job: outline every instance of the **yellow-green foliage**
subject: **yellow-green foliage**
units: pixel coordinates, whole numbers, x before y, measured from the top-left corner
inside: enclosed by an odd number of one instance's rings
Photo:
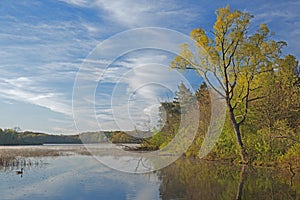
[[[228,119],[225,122],[222,132],[219,138],[212,151],[208,156],[208,158],[212,159],[216,160],[215,159],[219,160],[221,159],[225,160],[229,160],[233,161],[238,158],[238,150],[237,148],[235,135],[233,134],[233,130],[231,125]]]
[[[196,56],[187,44],[183,44],[180,52],[170,64],[170,68],[182,70],[193,69],[201,75],[206,72],[213,72],[218,82],[223,84],[220,90],[226,101],[228,115],[221,136],[211,152],[205,159],[218,159],[241,160],[260,165],[267,165],[291,161],[295,165],[300,166],[299,158],[300,128],[300,72],[297,59],[291,55],[282,55],[282,48],[288,44],[281,41],[276,41],[272,39],[273,34],[266,24],[261,24],[253,34],[249,33],[248,29],[253,16],[247,13],[231,9],[227,6],[216,11],[217,16],[213,29],[213,34],[209,34],[201,28],[197,28],[191,31],[190,37],[195,40]],[[161,148],[168,144],[177,132],[181,116],[179,104],[175,100],[171,102],[161,103],[168,116],[165,125],[158,134],[153,137],[148,145]],[[186,156],[197,157],[208,127],[210,119],[210,105],[207,87],[201,88],[201,92],[194,94],[198,100],[200,113],[207,113],[206,118],[199,118],[199,128],[195,140],[186,153]],[[208,88],[217,89],[208,83]],[[186,90],[183,86],[179,94]]]
[[[300,167],[300,143],[297,143],[290,148],[288,150],[284,155],[280,157],[279,162],[283,164],[290,163],[295,166]]]

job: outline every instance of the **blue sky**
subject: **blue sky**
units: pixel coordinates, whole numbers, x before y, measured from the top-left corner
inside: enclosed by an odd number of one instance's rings
[[[132,1],[128,0],[118,1],[90,0],[44,0],[40,1],[32,0],[19,1],[1,0],[0,5],[0,86],[0,127],[7,128],[18,126],[25,130],[41,131],[50,133],[69,134],[85,130],[95,130],[99,126],[104,130],[122,128],[127,129],[142,126],[138,118],[145,120],[156,121],[155,115],[159,100],[170,98],[175,85],[187,79],[192,87],[196,87],[199,82],[192,74],[186,74],[184,78],[176,72],[167,72],[162,66],[167,66],[172,57],[170,53],[152,49],[135,51],[122,55],[111,64],[102,60],[102,64],[110,64],[101,79],[96,70],[86,75],[93,75],[92,80],[98,80],[95,91],[95,108],[94,112],[99,124],[95,124],[93,120],[88,119],[80,121],[80,127],[77,131],[73,118],[72,101],[73,87],[78,70],[95,61],[86,59],[92,57],[91,52],[102,42],[123,31],[135,28],[152,27],[159,27],[166,28],[187,34],[193,29],[200,26],[207,30],[211,30],[215,18],[214,11],[218,8],[229,4],[232,8],[250,12],[256,17],[252,20],[251,31],[257,29],[260,23],[266,23],[275,34],[274,39],[285,40],[288,44],[283,53],[291,53],[300,59],[300,51],[298,47],[300,43],[300,4],[299,0],[283,1],[263,1],[259,0],[251,1],[203,1],[198,0],[192,1],[166,0],[162,1]],[[126,104],[127,108],[117,105],[115,110],[111,110],[110,103],[118,104],[127,98],[136,98],[135,104]],[[122,96],[117,98],[116,103],[111,97],[114,91],[123,91]],[[144,84],[151,80],[161,84],[149,86]],[[134,123],[128,127],[128,115]],[[168,89],[162,85],[171,83],[172,87]],[[120,116],[117,120],[113,119],[113,114]],[[80,110],[83,116],[88,111]],[[131,114],[121,115],[129,110]],[[84,99],[88,102],[94,99]],[[133,66],[139,67],[133,70]]]

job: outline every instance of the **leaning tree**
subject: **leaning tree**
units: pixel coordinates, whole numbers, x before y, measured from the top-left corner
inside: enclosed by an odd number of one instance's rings
[[[232,11],[227,7],[218,9],[216,12],[217,17],[212,31],[206,32],[201,28],[197,28],[191,31],[190,36],[195,42],[193,48],[187,44],[183,44],[181,48],[181,52],[175,57],[171,64],[171,68],[175,68],[183,70],[194,69],[205,79],[207,84],[225,100],[229,118],[234,130],[237,144],[242,162],[247,163],[247,158],[242,136],[241,127],[247,118],[249,111],[249,103],[265,97],[258,92],[263,86],[260,81],[260,76],[264,73],[272,73],[281,57],[281,48],[286,45],[283,41],[276,42],[271,38],[272,34],[265,24],[261,24],[257,31],[253,33],[249,33],[250,20],[254,17],[248,13],[236,10]],[[218,87],[207,77],[213,75],[219,86]]]

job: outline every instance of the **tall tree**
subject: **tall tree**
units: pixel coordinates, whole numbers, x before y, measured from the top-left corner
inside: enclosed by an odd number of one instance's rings
[[[250,21],[253,16],[247,13],[236,10],[232,11],[227,7],[216,10],[217,17],[212,31],[207,33],[201,28],[197,28],[190,32],[190,36],[195,42],[196,51],[194,53],[187,44],[183,44],[180,54],[174,58],[171,64],[171,68],[175,68],[183,70],[188,69],[193,69],[200,73],[205,79],[209,87],[213,88],[217,93],[225,99],[230,120],[234,130],[239,151],[242,162],[246,163],[247,159],[241,132],[241,128],[248,116],[249,110],[249,103],[257,100],[263,98],[257,91],[263,87],[259,81],[260,77],[263,73],[271,73],[281,55],[281,50],[285,43],[283,42],[277,42],[271,39],[272,34],[265,24],[261,24],[259,29],[251,36],[248,32]],[[217,81],[220,87],[216,87],[214,83],[207,77],[213,75]]]

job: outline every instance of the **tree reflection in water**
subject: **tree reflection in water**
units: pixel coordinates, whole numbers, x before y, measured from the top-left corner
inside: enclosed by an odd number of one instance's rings
[[[253,168],[245,166],[235,166],[227,163],[211,162],[199,161],[183,158],[182,158],[177,161],[168,167],[163,169],[159,173],[159,177],[161,181],[160,192],[161,198],[165,200],[172,199],[193,199],[197,200],[206,199],[258,199],[300,199],[300,178],[298,173],[294,178],[293,185],[290,184],[290,173],[284,171],[280,172],[275,170],[264,168]]]

